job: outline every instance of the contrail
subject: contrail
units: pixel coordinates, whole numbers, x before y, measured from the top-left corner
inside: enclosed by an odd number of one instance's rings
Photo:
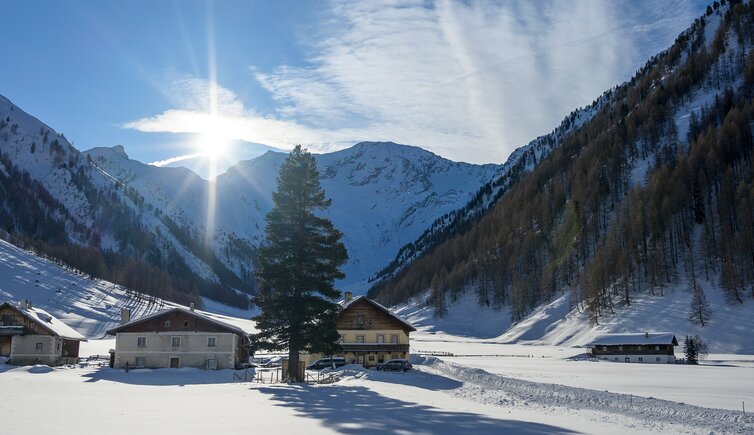
[[[203,153],[191,153],[193,154],[188,154],[174,157],[170,158],[149,163],[149,165],[160,167],[168,165],[177,162],[197,157],[203,155]]]

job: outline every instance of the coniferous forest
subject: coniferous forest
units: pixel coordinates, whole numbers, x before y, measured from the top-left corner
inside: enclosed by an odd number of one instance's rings
[[[589,310],[594,321],[620,304],[630,305],[639,291],[660,295],[666,286],[689,283],[689,299],[705,297],[695,290],[695,280],[700,277],[718,282],[732,304],[754,296],[754,175],[752,171],[752,136],[754,127],[754,6],[732,1],[711,41],[705,41],[705,27],[719,7],[717,3],[667,50],[651,59],[630,81],[605,93],[608,100],[590,121],[563,139],[557,148],[532,171],[523,175],[481,219],[455,236],[436,245],[393,278],[372,287],[369,294],[392,305],[422,294],[440,317],[447,311],[447,303],[465,291],[475,291],[479,304],[501,308],[507,305],[515,321],[524,318],[531,310],[567,289]],[[688,123],[681,117],[689,112]]]

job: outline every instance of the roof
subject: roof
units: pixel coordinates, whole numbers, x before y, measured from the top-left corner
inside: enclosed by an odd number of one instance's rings
[[[416,328],[411,325],[410,323],[398,316],[391,312],[388,308],[369,298],[363,295],[352,298],[349,302],[344,300],[339,302],[344,311],[353,304],[359,300],[363,300],[371,304],[383,312],[390,317],[396,320],[406,326],[409,331],[416,331]]]
[[[12,308],[29,319],[55,335],[65,339],[79,341],[87,341],[86,337],[75,330],[43,309],[34,307],[30,308],[8,302],[0,304],[0,308],[7,306]]]
[[[650,333],[627,333],[605,334],[594,340],[590,345],[594,346],[625,345],[672,345],[677,346],[678,342],[674,334],[667,332],[662,332]]]
[[[148,315],[133,320],[129,322],[106,331],[107,335],[114,335],[121,330],[126,327],[132,326],[168,313],[178,311],[210,322],[232,330],[243,335],[249,335],[257,332],[255,321],[222,315],[199,310],[192,310],[181,306],[158,311]]]

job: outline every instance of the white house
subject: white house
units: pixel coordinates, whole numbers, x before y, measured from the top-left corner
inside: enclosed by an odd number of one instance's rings
[[[249,352],[249,335],[256,332],[253,321],[225,316],[196,310],[192,308],[178,307],[170,308],[131,321],[129,310],[123,310],[122,314],[121,325],[108,331],[107,335],[114,335],[116,339],[114,354],[111,358],[111,366],[118,368],[169,368],[192,367],[214,370],[214,369],[237,368],[241,363],[248,362]]]
[[[7,302],[0,305],[0,356],[8,357],[8,362],[17,365],[42,364],[53,366],[67,364],[76,364],[79,360],[79,344],[83,341],[87,341],[85,337],[43,309],[33,307],[31,301],[23,301],[19,304]]]

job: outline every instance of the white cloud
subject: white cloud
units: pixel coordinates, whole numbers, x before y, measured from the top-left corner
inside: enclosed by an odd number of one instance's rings
[[[319,34],[314,35],[308,67],[281,66],[267,73],[251,67],[249,72],[279,103],[274,116],[261,116],[243,105],[232,91],[218,87],[218,104],[222,119],[233,138],[284,148],[300,143],[319,151],[343,147],[360,140],[388,140],[420,146],[449,158],[475,162],[502,162],[512,150],[553,129],[569,111],[587,104],[605,90],[627,78],[646,58],[668,45],[679,31],[692,22],[698,7],[687,3],[629,2],[625,4],[587,0],[567,2],[471,2],[443,1],[430,5],[423,1],[395,1],[387,3],[357,2],[335,2],[321,21]],[[194,78],[173,79],[176,109],[126,124],[141,131],[196,132],[203,123],[209,98],[207,81]]]

